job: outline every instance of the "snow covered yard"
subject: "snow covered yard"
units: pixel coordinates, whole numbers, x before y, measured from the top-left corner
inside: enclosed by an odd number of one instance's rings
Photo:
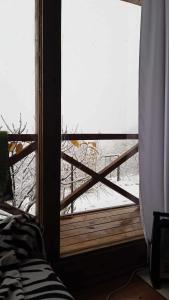
[[[94,189],[90,190],[82,196],[77,199],[74,204],[74,212],[80,212],[97,209],[101,208],[114,207],[127,205],[131,205],[134,203],[118,193],[103,185],[99,185],[101,186],[96,189]],[[116,181],[118,180],[111,178],[112,182],[113,182],[134,195],[139,198],[139,176],[137,175],[129,175],[131,176],[122,177],[120,181]]]

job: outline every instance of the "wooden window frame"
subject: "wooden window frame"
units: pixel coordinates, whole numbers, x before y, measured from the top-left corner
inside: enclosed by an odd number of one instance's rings
[[[61,135],[61,0],[36,0],[36,94],[36,119],[38,139],[37,160],[37,214],[39,221],[43,226],[45,243],[48,259],[56,261],[60,256],[60,179]]]
[[[61,150],[61,0],[35,0],[36,6],[36,131],[38,136],[37,159],[37,214],[39,221],[43,226],[44,230],[44,235],[48,258],[56,262],[60,257],[60,172]],[[142,6],[143,0],[120,0]]]

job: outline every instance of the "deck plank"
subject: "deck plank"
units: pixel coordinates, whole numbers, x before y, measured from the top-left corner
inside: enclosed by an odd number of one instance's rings
[[[83,222],[87,220],[97,219],[99,218],[124,214],[129,213],[135,212],[139,212],[139,206],[137,205],[131,205],[123,207],[115,208],[100,209],[96,211],[92,211],[80,213],[73,214],[71,215],[61,216],[61,219],[62,225],[66,224],[70,223],[68,224],[79,222]],[[68,220],[70,221],[67,221]]]
[[[66,255],[84,252],[85,251],[89,251],[94,249],[122,243],[136,239],[143,238],[143,233],[140,216],[139,207],[137,206],[130,206],[126,207],[120,208],[115,208],[105,209],[97,211],[72,215],[71,216],[61,217],[61,242],[60,240],[61,248],[61,255]]]
[[[86,227],[98,226],[99,224],[103,224],[111,222],[127,222],[128,218],[130,220],[134,218],[138,217],[138,211],[127,214],[122,214],[109,216],[105,216],[101,218],[93,219],[89,220],[91,219],[81,222],[77,222],[69,224],[67,220],[67,224],[62,224],[61,229],[62,234],[66,232],[67,231],[74,230]]]
[[[132,224],[139,223],[141,222],[140,217],[136,217],[132,219],[125,219],[117,221],[111,221],[102,223],[94,224],[90,225],[90,223],[84,227],[71,229],[69,230],[64,231],[60,234],[62,234],[62,240],[69,237],[73,237],[78,235],[94,233],[94,232],[103,230],[108,229],[118,228],[122,228],[122,225],[125,226],[128,224]]]
[[[65,238],[61,240],[61,248],[63,245],[63,247],[80,243],[86,241],[90,241],[110,236],[112,240],[114,239],[114,235],[117,235],[125,233],[129,233],[135,230],[141,230],[141,228],[140,223],[135,223],[137,224],[134,224],[126,226],[118,226],[117,228],[113,228],[103,229],[98,231],[92,232],[87,232],[84,234],[80,234],[75,237],[75,236]]]

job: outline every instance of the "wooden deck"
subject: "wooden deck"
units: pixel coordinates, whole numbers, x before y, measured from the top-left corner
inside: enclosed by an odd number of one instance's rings
[[[90,212],[75,214],[67,216],[61,217],[61,236],[60,247],[61,255],[64,256],[71,255],[110,246],[124,243],[130,241],[143,238],[143,231],[140,218],[140,214],[139,207],[135,205],[118,208],[111,208]]]

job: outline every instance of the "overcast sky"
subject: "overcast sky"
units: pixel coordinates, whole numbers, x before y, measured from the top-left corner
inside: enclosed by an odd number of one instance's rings
[[[138,128],[138,78],[139,44],[140,22],[141,11],[140,7],[135,5],[118,0],[63,0],[62,5],[62,107],[63,123],[68,125],[69,130],[74,130],[77,124],[79,132],[109,132],[113,133],[122,132],[137,132]]]
[[[35,100],[35,69],[34,65],[35,55],[35,47],[34,39],[35,35],[34,30],[34,0],[0,0],[0,74],[0,115],[1,113],[10,125],[12,122],[16,123],[19,118],[19,113],[22,112],[23,120],[28,122],[30,132],[34,130]],[[0,125],[3,123],[0,119]]]
[[[77,125],[79,132],[106,132],[117,133],[136,132],[138,128],[138,60],[139,55],[140,7],[117,0],[62,0],[62,113],[64,125],[67,125],[70,131],[74,131]],[[0,0],[0,35],[1,39],[0,54],[0,100],[1,106],[0,113],[4,116],[8,123],[16,122],[21,111],[24,121],[28,121],[28,127],[30,132],[34,130],[35,101],[34,38],[34,0]]]

